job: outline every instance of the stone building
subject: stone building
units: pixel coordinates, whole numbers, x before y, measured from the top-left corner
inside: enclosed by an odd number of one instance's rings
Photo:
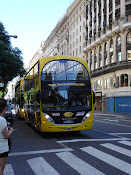
[[[131,113],[131,0],[87,0],[86,3],[86,46],[84,50],[86,56],[92,79],[92,84],[96,97],[96,109],[111,112],[120,112]]]
[[[69,7],[63,16],[58,22],[56,26],[49,36],[45,42],[43,46],[43,51],[44,55],[48,55],[52,56],[57,55],[62,55],[79,56],[83,57],[84,55],[83,49],[84,49],[86,41],[85,40],[85,33],[86,31],[85,26],[86,20],[85,16],[86,6],[85,7],[86,1],[84,0],[74,0],[74,1]]]

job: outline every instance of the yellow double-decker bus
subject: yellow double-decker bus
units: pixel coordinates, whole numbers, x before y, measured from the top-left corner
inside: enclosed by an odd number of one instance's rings
[[[68,56],[54,56],[50,57],[46,57],[40,58],[38,62],[31,68],[24,78],[25,79],[24,88],[24,97],[25,119],[27,123],[29,123],[38,130],[42,132],[62,132],[75,131],[88,130],[92,129],[93,123],[93,107],[94,103],[93,92],[91,86],[91,79],[87,63],[85,58],[72,57]]]
[[[24,79],[19,79],[16,84],[15,87],[15,94],[16,108],[16,116],[21,119],[23,118],[24,120],[24,112],[23,105],[24,101],[23,92],[23,88],[22,87],[24,83]]]

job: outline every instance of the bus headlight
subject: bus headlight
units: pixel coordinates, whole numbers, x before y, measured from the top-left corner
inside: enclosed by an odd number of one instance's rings
[[[82,122],[86,121],[90,116],[91,115],[91,111],[89,111],[83,118]]]
[[[48,115],[49,114],[43,113],[44,116],[49,122],[54,123],[55,123],[53,119],[51,119],[53,118]]]

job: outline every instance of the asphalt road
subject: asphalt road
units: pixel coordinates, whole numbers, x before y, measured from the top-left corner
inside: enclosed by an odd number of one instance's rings
[[[78,175],[78,174],[85,175],[101,175],[105,174],[110,175],[115,175],[117,174],[122,175],[127,174],[131,174],[131,117],[120,115],[113,114],[95,113],[94,116],[94,122],[93,129],[89,131],[82,131],[79,133],[51,133],[44,135],[38,133],[26,124],[24,120],[19,120],[14,117],[14,121],[13,126],[16,130],[14,132],[11,137],[12,141],[12,149],[9,155],[8,161],[5,170],[5,175],[59,175],[71,175],[69,174]]]

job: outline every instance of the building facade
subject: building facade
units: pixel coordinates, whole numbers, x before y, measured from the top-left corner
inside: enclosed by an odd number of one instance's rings
[[[42,50],[43,42],[41,42],[40,48],[39,48],[31,60],[29,64],[29,69],[28,67],[27,71],[40,59],[38,58],[44,57],[44,54]]]
[[[77,56],[84,57],[84,53],[83,50],[85,46],[86,43],[85,38],[86,29],[85,26],[86,20],[85,16],[86,6],[85,7],[86,1],[84,0],[74,0],[74,1],[69,7],[63,16],[58,22],[56,26],[49,36],[45,42],[43,46],[43,51],[44,55],[48,55],[52,56],[57,55],[62,55]]]
[[[84,57],[87,59],[88,66],[91,74],[92,80],[92,86],[95,93],[96,99],[95,106],[97,110],[112,112],[131,113],[131,0],[75,0],[69,7],[63,16],[58,22],[53,30],[47,39],[42,46],[43,56],[51,56],[60,55]]]
[[[92,84],[96,97],[96,109],[110,112],[131,113],[131,0],[88,0],[86,3],[86,46],[84,50],[86,56],[92,79]]]

